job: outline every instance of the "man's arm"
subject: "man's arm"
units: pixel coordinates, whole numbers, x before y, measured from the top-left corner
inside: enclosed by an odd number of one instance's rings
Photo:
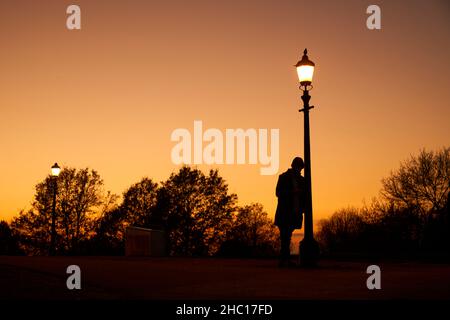
[[[278,178],[278,180],[276,188],[276,196],[279,197],[280,197],[282,193],[281,188],[282,190],[282,186],[281,186],[282,184],[281,179],[282,181],[282,177],[281,174]]]
[[[289,182],[287,177],[283,174],[279,176],[279,177],[276,189],[276,195],[278,198],[282,197],[286,197],[291,195],[292,190],[290,190],[289,186]]]

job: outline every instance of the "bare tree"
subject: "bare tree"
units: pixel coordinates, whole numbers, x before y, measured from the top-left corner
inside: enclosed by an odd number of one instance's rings
[[[343,249],[351,247],[357,242],[359,236],[363,231],[365,224],[361,211],[356,208],[349,207],[344,209],[339,210],[333,214],[330,218],[321,220],[319,224],[319,231],[317,234],[318,241],[328,250]]]
[[[418,156],[412,156],[407,160],[401,163],[400,168],[392,172],[390,176],[382,180],[382,186],[381,195],[389,202],[399,207],[419,209],[422,214],[439,211],[444,208],[449,190],[450,174],[450,147],[445,147],[435,152],[431,151],[422,150]]]

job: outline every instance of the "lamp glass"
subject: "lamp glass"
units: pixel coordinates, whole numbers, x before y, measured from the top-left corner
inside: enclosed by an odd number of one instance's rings
[[[59,166],[53,166],[51,169],[52,176],[56,177],[59,176],[61,169]]]
[[[311,84],[312,82],[313,75],[314,71],[314,66],[308,65],[301,65],[297,67],[297,70],[299,81],[302,84]]]

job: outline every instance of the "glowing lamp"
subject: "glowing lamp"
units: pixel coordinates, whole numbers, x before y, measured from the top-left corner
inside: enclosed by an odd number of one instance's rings
[[[51,172],[52,176],[57,177],[59,176],[61,169],[56,162],[51,168]]]
[[[299,80],[301,86],[305,86],[311,85],[314,71],[315,64],[311,61],[309,59],[307,55],[307,49],[305,49],[304,52],[302,59],[296,63],[295,67],[297,68],[297,72]]]

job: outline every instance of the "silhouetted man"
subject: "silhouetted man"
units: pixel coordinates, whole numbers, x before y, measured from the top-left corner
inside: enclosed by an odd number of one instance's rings
[[[293,159],[290,169],[280,175],[278,181],[276,188],[276,195],[278,198],[278,203],[275,218],[275,225],[278,226],[280,233],[281,248],[280,257],[280,267],[295,265],[290,260],[290,245],[292,234],[295,229],[301,229],[302,227],[305,198],[305,186],[304,179],[301,175],[301,171],[304,167],[303,158],[297,157]]]

